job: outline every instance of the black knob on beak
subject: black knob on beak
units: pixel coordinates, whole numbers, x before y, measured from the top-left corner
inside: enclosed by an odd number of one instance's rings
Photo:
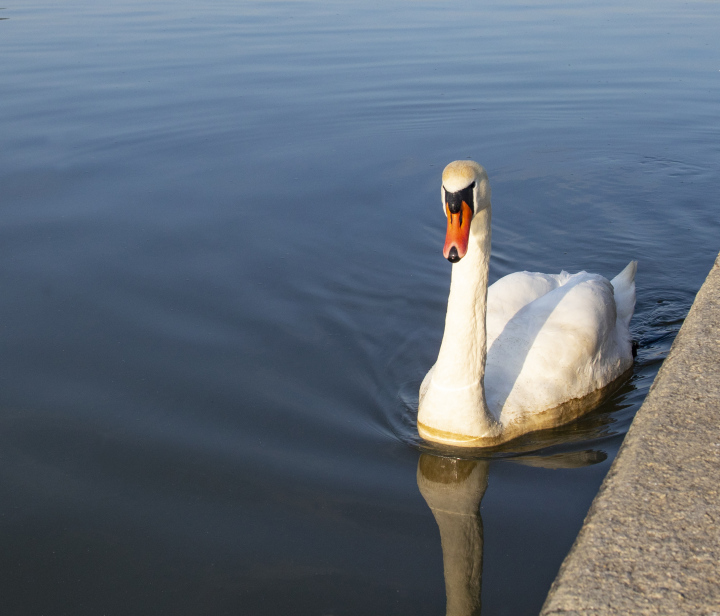
[[[450,250],[447,258],[451,263],[455,263],[459,262],[460,259],[457,248],[453,245]]]

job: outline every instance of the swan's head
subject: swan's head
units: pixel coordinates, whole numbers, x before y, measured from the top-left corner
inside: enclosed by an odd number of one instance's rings
[[[457,263],[467,252],[471,221],[480,212],[490,206],[491,191],[486,171],[483,167],[474,161],[466,160],[458,160],[447,165],[442,174],[442,195],[443,210],[447,218],[447,233],[443,253],[450,262]]]

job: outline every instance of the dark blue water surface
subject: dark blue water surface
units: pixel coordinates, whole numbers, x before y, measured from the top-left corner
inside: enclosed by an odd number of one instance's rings
[[[607,404],[576,424],[490,452],[488,488],[481,506],[484,547],[482,602],[484,615],[536,615],[630,424],[720,246],[720,3],[696,0],[521,2],[160,1],[48,2],[7,0],[0,23],[0,582],[3,614],[14,615],[425,615],[444,614],[446,601],[439,528],[416,483],[420,443],[413,425],[418,386],[436,356],[442,334],[450,270],[441,253],[445,225],[439,198],[441,169],[453,159],[471,157],[487,167],[493,190],[493,279],[517,270],[556,272],[586,269],[612,277],[631,259],[639,260],[637,308],[632,327],[640,346],[634,376]]]

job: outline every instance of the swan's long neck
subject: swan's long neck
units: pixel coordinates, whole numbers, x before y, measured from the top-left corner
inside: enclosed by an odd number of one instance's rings
[[[466,257],[452,266],[451,284],[443,339],[432,380],[439,386],[451,388],[465,387],[483,380],[487,353],[486,334],[486,312],[491,234],[490,220],[491,216],[490,208],[485,208],[473,218]]]
[[[432,373],[432,378],[420,401],[418,420],[424,428],[462,437],[482,437],[497,436],[501,427],[488,409],[484,388],[484,376],[487,353],[486,318],[487,293],[491,236],[491,211],[489,206],[476,214],[473,218],[466,257],[453,266],[444,335],[436,364]]]

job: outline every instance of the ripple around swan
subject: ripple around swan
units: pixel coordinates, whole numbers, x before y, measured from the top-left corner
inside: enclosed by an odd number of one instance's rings
[[[658,300],[655,306],[639,307],[631,330],[638,347],[632,376],[598,407],[574,422],[557,428],[528,434],[497,447],[464,451],[425,441],[418,435],[416,425],[419,386],[425,374],[403,382],[398,392],[396,410],[388,417],[393,435],[403,442],[423,452],[465,459],[513,459],[520,462],[525,457],[558,459],[558,456],[576,456],[581,452],[599,450],[598,461],[606,459],[600,453],[607,442],[623,436],[650,388],[661,362],[665,358],[689,308],[686,299],[670,293],[666,299]],[[406,373],[411,358],[419,356],[412,349],[413,343],[417,346],[419,339],[417,332],[401,346],[391,365]]]

